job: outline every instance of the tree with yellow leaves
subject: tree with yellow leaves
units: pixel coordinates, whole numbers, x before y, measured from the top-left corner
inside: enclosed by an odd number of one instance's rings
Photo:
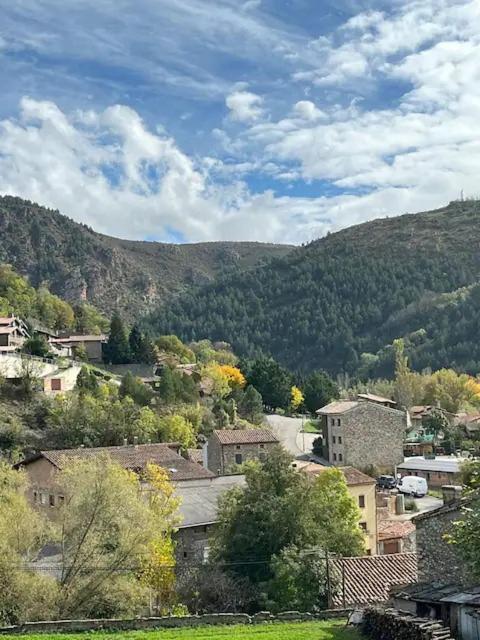
[[[217,366],[221,372],[226,378],[228,382],[229,386],[231,390],[239,389],[243,389],[246,385],[246,381],[245,377],[238,367],[226,364]]]
[[[298,387],[294,385],[291,388],[290,407],[292,411],[296,411],[303,404],[304,400],[304,396],[302,392]]]
[[[464,373],[459,374],[452,369],[442,369],[433,373],[428,380],[426,384],[426,392],[425,399],[428,404],[439,404],[441,408],[452,413],[456,413],[461,409],[468,409],[469,406],[480,406],[480,385],[479,381]]]

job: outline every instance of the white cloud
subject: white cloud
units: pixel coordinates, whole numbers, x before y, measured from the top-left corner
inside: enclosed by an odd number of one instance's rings
[[[261,117],[263,113],[263,109],[262,107],[263,101],[262,97],[248,91],[242,90],[235,90],[227,96],[225,101],[227,107],[230,111],[230,116],[232,120],[243,122],[253,121]]]
[[[326,116],[320,109],[319,110],[313,102],[307,100],[303,100],[296,103],[293,108],[293,112],[294,116],[300,117],[302,119],[308,121],[313,121]]]

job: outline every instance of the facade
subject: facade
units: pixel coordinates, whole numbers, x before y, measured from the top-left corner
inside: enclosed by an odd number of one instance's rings
[[[179,453],[179,444],[167,444],[126,445],[115,447],[85,448],[43,451],[15,465],[18,468],[24,468],[28,476],[29,484],[27,492],[27,498],[34,508],[45,513],[50,517],[55,518],[55,509],[62,505],[65,497],[64,490],[58,483],[58,473],[69,461],[87,459],[100,455],[105,454],[125,468],[139,473],[143,471],[148,463],[157,464],[168,471],[169,476],[172,482],[180,482],[190,480],[200,480],[214,476],[208,470],[197,464],[184,459]]]
[[[386,520],[377,522],[378,548],[379,555],[386,555],[400,553],[408,553],[416,551],[416,529],[414,524],[408,520],[403,521],[393,520]]]
[[[75,388],[77,380],[81,367],[77,365],[73,365],[63,369],[59,369],[43,377],[44,392],[48,395],[54,395],[57,393],[61,393],[71,391]]]
[[[461,487],[451,486],[442,487],[444,498],[444,504],[435,510],[417,515],[413,519],[416,529],[419,582],[431,583],[436,582],[465,585],[469,582],[463,562],[454,545],[449,544],[445,539],[445,535],[452,531],[454,521],[460,520],[462,507],[467,506],[469,499],[461,499]]]
[[[52,338],[49,342],[53,345],[62,345],[71,348],[73,352],[80,346],[84,347],[90,362],[102,362],[102,345],[106,343],[107,339],[106,335],[101,334],[99,335],[74,335],[58,338]]]
[[[397,465],[397,473],[403,476],[416,476],[424,478],[429,486],[439,488],[445,485],[458,484],[461,480],[461,467],[466,459],[451,456],[447,456],[427,458],[419,456],[405,459],[403,462]]]
[[[278,445],[278,440],[269,429],[221,429],[223,430],[214,430],[204,447],[204,466],[217,475],[224,475],[235,472],[243,463],[254,460],[264,461],[273,448]]]
[[[377,551],[377,520],[376,497],[376,480],[372,478],[352,467],[341,467],[340,469],[344,475],[349,493],[357,505],[360,511],[360,517],[359,524],[365,535],[365,547],[368,555],[374,555]],[[293,464],[302,472],[313,477],[318,476],[329,468],[315,463],[297,461]]]
[[[369,401],[335,401],[318,410],[317,413],[321,419],[323,443],[323,457],[331,464],[335,466],[351,466],[356,468],[364,469],[372,465],[376,467],[381,471],[392,472],[396,465],[403,461],[403,444],[406,428],[406,414],[402,411]]]
[[[9,317],[0,317],[0,350],[5,352],[14,351],[21,348],[25,340],[29,338],[29,333],[26,324],[19,318],[15,316]]]

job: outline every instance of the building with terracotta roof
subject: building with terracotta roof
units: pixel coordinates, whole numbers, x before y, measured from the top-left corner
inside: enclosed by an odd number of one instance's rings
[[[377,553],[377,522],[376,499],[376,480],[355,468],[349,467],[339,467],[344,475],[349,493],[354,500],[360,511],[360,516],[359,523],[365,535],[365,547],[368,554],[372,555]],[[294,462],[294,466],[309,476],[315,477],[326,471],[329,467],[310,462],[303,462],[298,460]]]
[[[16,316],[13,315],[8,317],[0,317],[0,352],[7,352],[15,351],[21,348],[26,340],[29,338],[29,332],[25,322]]]
[[[394,400],[374,394],[368,393],[361,393],[357,394],[357,399],[373,402],[385,406],[392,408],[396,408],[397,404]]]
[[[154,463],[165,469],[173,482],[179,482],[212,478],[214,474],[195,462],[187,460],[179,454],[179,443],[161,443],[156,444],[131,445],[91,448],[84,447],[73,449],[51,450],[44,450],[18,463],[15,468],[25,468],[29,481],[28,492],[27,496],[34,507],[53,516],[52,508],[60,506],[64,498],[64,492],[57,482],[57,474],[69,461],[89,459],[104,454],[124,468],[141,474],[149,463]]]
[[[416,527],[410,520],[382,520],[377,523],[378,551],[379,554],[392,554],[415,551],[416,547],[415,539]]]
[[[406,413],[382,404],[364,399],[355,401],[343,400],[331,402],[315,412],[320,416],[323,444],[322,457],[335,466],[348,466],[363,469],[373,465],[381,472],[392,472],[395,466],[403,461],[403,446],[407,425]]]
[[[214,430],[205,445],[204,458],[207,462],[207,468],[219,476],[234,472],[245,462],[253,460],[264,461],[271,451],[279,442],[275,435],[268,429],[230,429]]]

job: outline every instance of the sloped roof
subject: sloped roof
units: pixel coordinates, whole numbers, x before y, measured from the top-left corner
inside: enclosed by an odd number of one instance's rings
[[[317,414],[327,415],[330,414],[340,414],[350,410],[358,406],[359,402],[357,401],[351,401],[344,400],[340,401],[336,401],[332,402],[321,408],[316,411]]]
[[[389,598],[390,588],[397,586],[406,586],[417,582],[417,557],[415,553],[396,554],[368,556],[335,559],[331,561],[333,579],[337,581],[339,588],[333,599],[334,606],[352,606],[386,602]]]
[[[268,443],[274,443],[279,441],[274,434],[268,429],[223,429],[221,430],[214,430],[213,434],[217,437],[221,444],[225,445],[234,444],[245,444]]]
[[[63,344],[72,342],[82,342],[99,341],[104,342],[107,340],[107,336],[103,334],[96,335],[76,335],[66,336],[58,338],[52,338],[51,341],[53,343],[58,343]]]
[[[190,448],[188,449],[187,450],[187,459],[188,459],[199,464],[203,464],[203,450],[201,449],[196,449]]]
[[[406,537],[415,531],[416,527],[410,520],[405,521],[389,520],[377,522],[377,534],[379,540],[386,540]]]
[[[388,403],[396,405],[397,404],[394,400],[373,394],[369,393],[361,393],[357,394],[358,399],[359,398],[374,402],[381,403]]]
[[[36,456],[20,463],[16,466],[25,466],[41,457],[48,459],[57,469],[62,469],[67,461],[77,459],[88,459],[105,453],[114,461],[126,469],[137,471],[142,471],[150,463],[158,464],[168,472],[171,480],[188,480],[214,477],[213,473],[196,463],[185,459],[165,443],[157,444],[132,445],[111,447],[83,448],[42,451]]]
[[[469,504],[474,500],[480,498],[480,492],[476,492],[457,500],[448,502],[440,506],[436,509],[424,512],[414,516],[411,521],[415,523],[434,517],[437,517],[449,512],[458,511],[463,507]]]
[[[245,486],[245,475],[237,475],[221,476],[192,483],[183,483],[176,485],[175,493],[181,500],[179,511],[183,521],[179,524],[179,529],[196,526],[212,524],[218,521],[218,501],[219,497],[232,488],[236,486]]]
[[[338,467],[344,474],[347,485],[351,486],[355,485],[372,484],[376,484],[376,480],[353,467],[349,466]],[[303,472],[312,475],[316,476],[331,468],[326,466],[311,462],[306,462],[303,464],[298,459],[295,463],[296,467]]]
[[[397,592],[396,596],[405,600],[411,600],[421,602],[441,602],[463,604],[478,607],[480,606],[480,586],[464,589],[460,585],[436,582],[430,583],[420,583],[412,585]]]
[[[450,457],[438,457],[430,459],[419,456],[414,456],[416,457],[407,458],[397,466],[398,469],[405,470],[434,471],[452,473],[458,473],[460,470],[461,464],[466,460],[462,458]]]

